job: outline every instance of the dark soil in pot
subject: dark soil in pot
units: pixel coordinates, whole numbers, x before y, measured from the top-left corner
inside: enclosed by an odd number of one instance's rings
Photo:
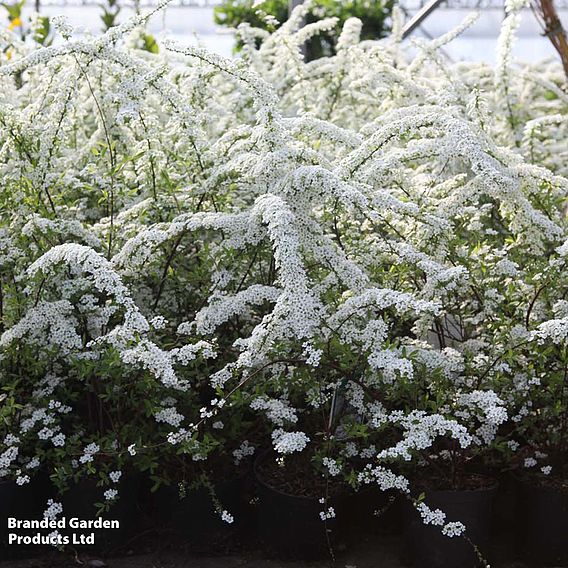
[[[484,567],[475,548],[471,543],[475,545],[483,558],[487,559],[489,549],[493,500],[497,491],[497,482],[489,479],[476,477],[471,489],[453,490],[425,490],[425,503],[432,509],[441,509],[446,515],[445,522],[460,521],[467,527],[463,537],[447,537],[443,535],[439,526],[425,525],[419,514],[407,500],[403,505],[405,545],[405,561],[419,568],[473,568]]]
[[[260,455],[255,462],[254,470],[258,494],[258,534],[267,553],[281,558],[292,559],[313,560],[328,557],[330,553],[330,547],[336,539],[335,531],[337,524],[335,517],[323,522],[319,514],[327,508],[319,501],[326,493],[326,484],[324,479],[312,473],[313,469],[310,463],[304,464],[301,458],[296,460],[288,460],[282,469],[275,462],[275,454],[267,452]],[[339,499],[343,488],[332,484],[328,504],[337,511]]]
[[[518,519],[518,549],[522,556],[530,560],[534,566],[568,566],[568,482],[562,483],[555,479],[549,482],[545,479],[527,476],[519,480],[517,519]]]

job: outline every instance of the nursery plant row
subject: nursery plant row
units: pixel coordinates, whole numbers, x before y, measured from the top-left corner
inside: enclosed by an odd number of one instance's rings
[[[323,518],[321,499],[315,496],[288,493],[272,481],[270,473],[273,455],[269,449],[248,462],[237,477],[221,481],[215,488],[215,496],[233,512],[229,523],[227,516],[220,518],[212,506],[211,493],[202,486],[180,493],[179,488],[165,487],[151,493],[148,479],[135,476],[120,484],[122,499],[105,518],[93,516],[92,505],[97,497],[97,487],[90,481],[81,481],[61,497],[66,516],[56,519],[44,518],[41,504],[58,493],[44,474],[24,488],[5,481],[2,485],[2,518],[9,520],[2,532],[2,554],[4,559],[29,558],[52,554],[55,548],[65,551],[73,550],[80,555],[119,556],[129,552],[168,548],[201,554],[235,553],[259,548],[269,557],[288,560],[340,562],[346,551],[357,549],[363,537],[380,541],[392,535],[400,535],[401,547],[395,551],[404,565],[446,568],[493,565],[496,544],[507,550],[507,554],[499,553],[499,562],[521,560],[528,566],[559,566],[566,562],[568,548],[566,540],[567,518],[564,497],[557,491],[532,485],[516,476],[504,475],[476,488],[457,490],[428,490],[424,497],[429,505],[439,507],[451,519],[458,519],[467,524],[467,538],[446,538],[437,527],[425,525],[410,501],[393,491],[383,492],[373,486],[356,492],[344,484],[333,484],[328,518]]]

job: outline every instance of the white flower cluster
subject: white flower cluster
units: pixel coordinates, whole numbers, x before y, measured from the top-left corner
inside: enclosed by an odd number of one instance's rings
[[[242,460],[255,454],[256,448],[250,444],[248,440],[244,440],[239,447],[233,451],[234,461],[235,465],[239,465],[242,461]]]
[[[321,520],[325,522],[326,521],[332,519],[336,517],[336,514],[334,508],[330,506],[326,509],[328,510],[322,511],[320,512],[320,516]]]
[[[122,472],[120,471],[113,471],[109,473],[109,477],[113,483],[117,483],[119,482],[122,475]]]
[[[82,463],[88,463],[93,461],[94,455],[100,451],[100,447],[94,442],[87,445],[83,450],[83,455],[78,459]]]
[[[59,515],[63,512],[63,508],[61,504],[51,499],[49,499],[47,503],[47,507],[43,514],[44,518],[48,519],[53,520]]]
[[[104,492],[104,496],[105,500],[109,501],[113,501],[117,499],[118,495],[118,491],[115,489],[108,489]]]
[[[438,414],[430,414],[420,411],[413,411],[407,415],[399,411],[395,411],[388,416],[388,420],[394,424],[400,425],[403,430],[402,439],[393,446],[380,451],[376,456],[382,460],[401,459],[409,461],[413,458],[413,452],[430,448],[439,436],[448,436],[456,440],[461,448],[468,448],[472,442],[472,437],[468,432],[466,427],[454,420],[450,420]]]
[[[439,509],[431,510],[425,503],[421,502],[416,505],[416,509],[420,514],[424,524],[429,524],[441,526],[444,525],[445,520],[446,516],[444,512]]]
[[[442,529],[442,534],[451,538],[458,536],[460,536],[465,532],[466,528],[464,524],[458,521],[449,522],[444,525]]]
[[[228,524],[232,524],[234,522],[234,518],[228,511],[224,510],[221,513],[221,519]]]
[[[340,474],[341,472],[341,467],[336,460],[333,459],[328,457],[324,457],[323,460],[323,464],[326,468],[331,476],[334,477]]]
[[[178,412],[174,406],[171,407],[166,407],[155,413],[155,420],[158,422],[163,422],[170,425],[178,428],[184,419],[184,416]]]
[[[272,399],[264,396],[254,399],[250,404],[251,409],[256,410],[261,410],[265,412],[268,419],[277,426],[282,427],[287,422],[292,423],[296,423],[298,419],[296,413],[295,409],[290,406],[289,402],[284,399]]]
[[[286,432],[281,429],[277,429],[272,432],[273,447],[277,453],[284,454],[291,454],[295,452],[301,452],[310,441],[309,437],[303,432],[298,431],[292,432]]]

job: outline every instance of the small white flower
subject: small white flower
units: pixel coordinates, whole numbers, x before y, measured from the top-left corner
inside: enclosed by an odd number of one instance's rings
[[[120,471],[114,471],[109,473],[109,477],[113,483],[118,483],[122,475],[122,472]]]
[[[104,492],[104,496],[106,500],[111,501],[116,499],[118,495],[118,491],[115,489],[109,489]]]
[[[321,511],[320,513],[320,517],[322,521],[330,520],[331,519],[336,517],[336,515],[335,511],[333,507],[327,507],[329,508],[325,511]]]
[[[464,524],[460,522],[447,522],[442,529],[442,534],[448,537],[452,538],[456,536],[461,536],[465,532],[466,528]]]
[[[167,321],[163,316],[156,316],[150,320],[149,323],[155,330],[160,330],[164,329],[168,322]]]
[[[19,475],[16,480],[16,484],[20,486],[24,485],[30,482],[30,477],[27,475]]]
[[[47,507],[44,513],[44,518],[52,520],[56,519],[57,516],[62,513],[63,509],[61,503],[56,502],[51,499],[49,499],[47,503]]]
[[[520,444],[514,440],[510,440],[507,442],[507,446],[513,451],[515,451],[519,448]]]
[[[221,519],[225,522],[229,524],[233,523],[234,519],[234,518],[228,511],[224,510],[223,510],[221,514]]]
[[[63,433],[58,433],[60,434],[55,435],[51,440],[54,446],[59,447],[61,447],[65,445],[66,437]]]
[[[93,461],[93,456],[100,451],[100,447],[95,443],[91,443],[85,447],[83,455],[78,459],[81,463],[85,464]]]
[[[341,468],[337,461],[331,458],[325,457],[323,459],[323,465],[327,468],[330,475],[334,477],[340,474],[341,470]]]
[[[50,545],[54,546],[55,547],[59,546],[62,542],[62,538],[60,533],[56,530],[54,530],[47,535]]]
[[[70,39],[73,33],[73,28],[69,23],[66,17],[62,15],[54,16],[51,20],[52,24],[55,28],[61,35],[66,40]]]
[[[8,446],[17,445],[20,441],[20,439],[16,436],[10,433],[5,436],[4,440],[4,444]]]
[[[35,457],[30,460],[30,461],[26,466],[27,469],[35,469],[39,467],[41,463],[39,459],[40,458]]]

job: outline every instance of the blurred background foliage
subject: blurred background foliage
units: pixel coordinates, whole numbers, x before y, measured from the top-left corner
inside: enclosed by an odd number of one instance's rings
[[[335,28],[312,39],[306,47],[306,56],[309,60],[334,53],[338,34],[345,20],[351,17],[357,17],[363,22],[362,39],[379,39],[388,35],[391,28],[390,23],[390,17],[395,0],[314,0],[307,19],[307,23],[314,22],[326,17],[338,17],[338,23]],[[288,19],[289,7],[289,0],[267,0],[260,2],[253,0],[225,0],[213,10],[216,24],[236,29],[241,23],[247,23],[254,27],[272,31]],[[235,50],[239,50],[241,45],[237,44]]]

